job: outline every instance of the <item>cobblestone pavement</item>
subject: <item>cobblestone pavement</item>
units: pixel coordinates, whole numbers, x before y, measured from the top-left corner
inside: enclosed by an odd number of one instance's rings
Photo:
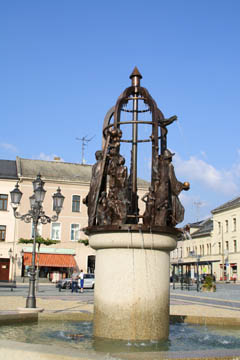
[[[175,284],[177,285],[174,290],[171,285],[170,298],[170,310],[171,314],[199,316],[213,317],[240,318],[240,284],[217,284],[217,288],[216,292],[197,292],[195,287],[193,287],[189,290],[185,289],[181,291],[180,284]]]
[[[214,317],[240,318],[240,284],[217,284],[217,290],[215,293],[209,292],[197,292],[194,287],[189,290],[181,290],[179,284],[174,291],[171,284],[170,289],[170,313],[173,315],[182,315]],[[42,285],[36,294],[37,302],[37,307],[44,308],[45,312],[93,312],[94,290],[87,290],[83,293],[72,293],[68,290],[58,292],[54,285]],[[20,284],[13,292],[11,289],[0,289],[0,312],[11,311],[15,311],[20,307],[25,307],[28,286]]]

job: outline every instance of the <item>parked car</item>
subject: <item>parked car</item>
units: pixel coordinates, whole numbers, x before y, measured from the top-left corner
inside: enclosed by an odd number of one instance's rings
[[[71,278],[67,278],[59,280],[56,284],[56,287],[59,288],[59,292],[62,289],[71,289],[72,283],[72,282]]]
[[[94,274],[86,273],[84,275],[84,288],[89,288],[94,289],[95,281],[95,276]],[[58,290],[61,291],[61,289],[71,289],[72,285],[72,279],[70,278],[64,278],[66,279],[62,279],[57,282],[56,287],[60,289]],[[78,281],[78,288],[80,288],[80,278]]]
[[[84,288],[89,288],[94,289],[95,281],[95,276],[94,274],[86,273],[84,275]],[[78,282],[78,286],[80,289],[80,278]]]

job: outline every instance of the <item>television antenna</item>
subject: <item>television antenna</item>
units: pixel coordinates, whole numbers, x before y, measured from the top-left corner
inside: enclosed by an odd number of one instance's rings
[[[95,135],[89,139],[87,139],[87,135],[85,136],[84,136],[81,138],[76,137],[77,142],[78,141],[81,141],[82,143],[82,159],[81,164],[85,164],[86,160],[85,162],[84,155],[84,150],[88,142],[89,142],[93,139]]]
[[[204,203],[200,201],[196,201],[193,203],[196,207],[196,213],[197,217],[196,215],[197,219],[196,219],[198,223],[199,219],[199,212],[200,208],[203,204]]]

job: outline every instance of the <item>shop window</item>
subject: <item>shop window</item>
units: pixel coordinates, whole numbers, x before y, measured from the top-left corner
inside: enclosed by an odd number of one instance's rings
[[[81,197],[78,195],[73,195],[72,198],[72,212],[80,212],[80,203]]]
[[[6,239],[6,226],[4,225],[0,225],[0,241],[5,241]]]
[[[78,241],[80,238],[80,225],[78,224],[71,224],[71,241]]]
[[[60,240],[61,238],[61,224],[59,223],[52,223],[51,239],[54,240]]]
[[[0,194],[0,210],[4,211],[8,210],[7,209],[8,195],[4,194]]]
[[[91,256],[88,256],[87,264],[88,272],[93,273],[95,272],[95,256],[93,255],[89,255]]]

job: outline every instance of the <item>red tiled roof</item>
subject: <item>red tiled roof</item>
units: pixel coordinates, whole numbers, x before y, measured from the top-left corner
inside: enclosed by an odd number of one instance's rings
[[[76,262],[73,256],[74,255],[64,254],[47,254],[39,253],[41,254],[36,254],[35,259],[36,266],[39,258],[39,266],[58,267],[68,267],[72,268],[76,267]],[[31,266],[32,262],[32,253],[24,253],[24,263],[25,267],[26,265]]]

